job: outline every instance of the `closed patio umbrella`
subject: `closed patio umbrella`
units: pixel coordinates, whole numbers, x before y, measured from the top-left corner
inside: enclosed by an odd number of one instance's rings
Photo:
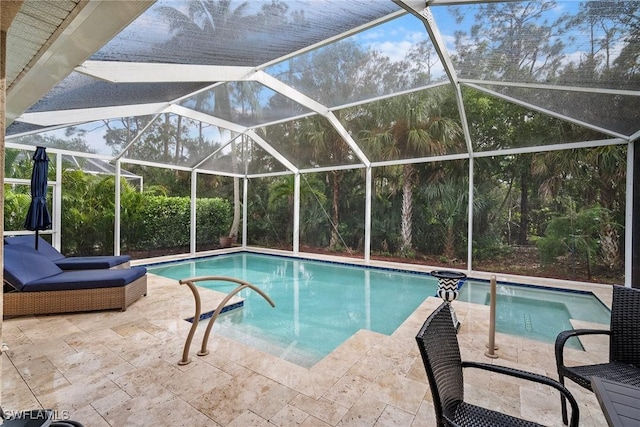
[[[33,157],[34,162],[31,179],[31,193],[32,199],[25,221],[24,229],[35,231],[35,249],[38,250],[38,231],[49,229],[52,223],[50,214],[48,210],[46,198],[47,190],[48,160],[45,147],[37,147]]]

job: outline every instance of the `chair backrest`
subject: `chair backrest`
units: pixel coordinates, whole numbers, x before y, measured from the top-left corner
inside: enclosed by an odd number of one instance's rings
[[[61,253],[45,240],[42,237],[38,236],[38,247],[37,251],[51,261],[56,261],[66,258]],[[5,245],[19,245],[28,246],[34,249],[35,247],[35,235],[18,235],[20,236],[5,237],[4,239]]]
[[[611,313],[610,360],[623,363],[631,364],[640,368],[640,289],[624,287],[625,286],[614,286],[613,291],[613,297]]]
[[[443,416],[452,413],[464,397],[463,375],[458,341],[449,305],[444,302],[429,316],[416,337],[418,345],[430,385],[438,426],[443,425]]]
[[[62,271],[57,265],[31,247],[20,245],[4,245],[3,280],[9,284],[17,290],[22,290],[27,284],[31,282],[60,274]]]

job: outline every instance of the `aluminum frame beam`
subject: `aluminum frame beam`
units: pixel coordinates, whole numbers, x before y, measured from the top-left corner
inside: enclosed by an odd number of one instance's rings
[[[77,11],[69,16],[54,35],[42,48],[38,56],[27,66],[28,72],[24,72],[7,88],[6,105],[6,120],[5,127],[9,125],[28,108],[39,100],[74,69],[75,65],[83,62],[152,5],[156,0],[140,0],[131,2],[109,1],[80,1]]]

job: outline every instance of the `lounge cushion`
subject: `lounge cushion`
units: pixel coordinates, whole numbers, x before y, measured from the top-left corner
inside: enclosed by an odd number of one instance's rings
[[[38,236],[38,252],[44,256],[51,261],[54,261],[65,258],[65,257],[45,240],[41,237]],[[27,246],[35,250],[35,235],[21,235],[19,236],[5,237],[4,240],[5,244]]]
[[[146,267],[133,267],[125,269],[109,270],[91,270],[63,271],[44,256],[30,247],[19,245],[4,245],[4,277],[7,282],[16,289],[23,292],[41,291],[89,289],[98,288],[117,287],[124,286],[145,275]]]
[[[23,292],[38,291],[72,290],[117,287],[124,286],[145,275],[146,271],[146,267],[136,266],[127,269],[111,270],[83,270],[65,271],[59,275],[54,276],[30,282],[24,285],[22,290]]]
[[[126,255],[122,255],[118,256],[98,256],[76,257],[67,257],[54,261],[57,266],[64,270],[77,270],[100,269],[109,269],[116,266],[130,261],[130,256]]]
[[[108,256],[65,257],[45,240],[38,236],[38,252],[64,270],[108,269],[130,261],[130,256],[126,255]],[[30,235],[22,235],[18,236],[8,237],[4,239],[5,245],[18,245],[27,246],[34,250],[35,246],[35,237]]]
[[[4,250],[4,279],[12,285],[16,289],[22,291],[25,284],[35,281],[58,275],[64,272],[57,265],[36,252],[34,249],[21,245],[5,245]]]

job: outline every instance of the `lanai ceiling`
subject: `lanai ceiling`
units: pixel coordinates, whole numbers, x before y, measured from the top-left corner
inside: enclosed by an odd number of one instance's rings
[[[223,157],[234,143],[249,143],[278,161],[272,172],[293,172],[320,167],[372,166],[378,161],[362,145],[343,120],[353,114],[353,107],[415,92],[446,88],[456,95],[463,127],[467,127],[463,90],[480,91],[590,129],[603,136],[597,144],[626,143],[640,136],[640,21],[637,1],[579,2],[508,2],[384,0],[300,0],[254,1],[183,0],[129,1],[25,0],[7,36],[7,144],[42,144],[34,135],[57,135],[70,125],[97,134],[87,142],[96,157],[154,164],[137,148],[152,121],[185,119],[180,124],[204,142],[187,155],[173,157],[169,166],[215,173],[232,173]],[[281,141],[269,140],[266,128],[301,122],[312,116],[321,116],[343,139],[350,154],[335,164],[316,165],[300,159]],[[370,60],[359,67],[335,67],[335,78],[320,82],[312,69],[322,63],[358,61],[363,50],[382,60],[379,80],[371,79]],[[136,130],[116,152],[95,129],[121,130],[125,123]],[[479,146],[466,131],[468,153],[453,153],[470,157]],[[481,19],[488,3],[496,14],[491,21]],[[334,49],[338,43],[358,49]],[[244,173],[252,175],[250,164]],[[388,76],[395,69],[396,79]]]

